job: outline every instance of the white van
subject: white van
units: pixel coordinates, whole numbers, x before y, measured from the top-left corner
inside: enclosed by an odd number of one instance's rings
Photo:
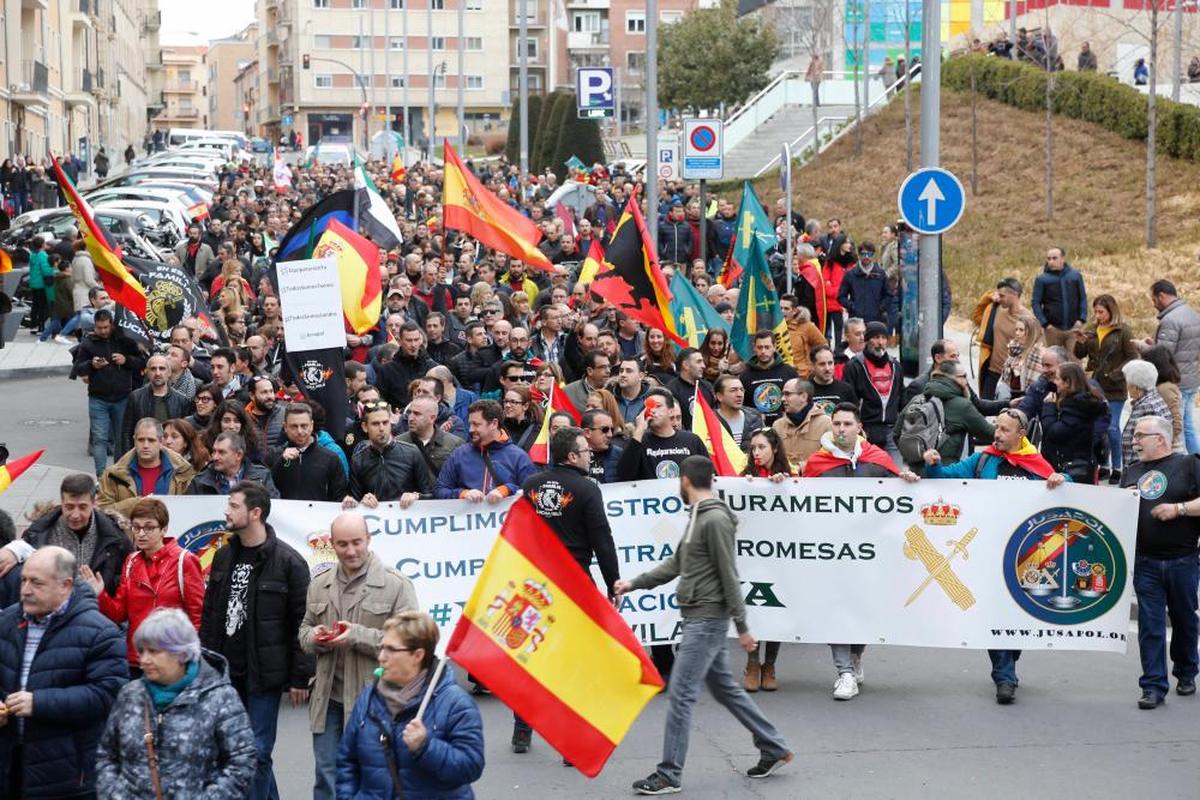
[[[237,131],[224,131],[182,128],[173,128],[168,131],[166,147],[177,147],[191,141],[206,139],[226,139],[233,140],[239,149],[246,149],[246,137],[244,133]]]

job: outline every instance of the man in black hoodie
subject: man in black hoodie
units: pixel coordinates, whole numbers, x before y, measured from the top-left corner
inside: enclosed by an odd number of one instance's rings
[[[888,451],[896,461],[900,453],[890,434],[901,410],[903,397],[903,372],[900,362],[887,354],[888,331],[885,323],[874,321],[867,324],[865,350],[849,361],[844,372],[844,380],[851,386],[859,400],[863,430],[869,442]]]
[[[393,359],[381,368],[377,373],[376,384],[382,396],[394,407],[403,408],[409,401],[409,382],[424,375],[436,365],[423,348],[424,338],[419,327],[411,322],[405,322],[400,329],[399,343],[400,347]]]
[[[141,356],[135,343],[117,329],[112,312],[107,309],[99,309],[94,316],[95,327],[93,333],[83,340],[75,353],[72,375],[84,379],[88,386],[88,408],[93,460],[97,476],[103,473],[106,466],[110,447],[116,445],[121,434],[125,410],[136,379],[145,365],[145,359]]]
[[[283,427],[286,440],[282,450],[271,468],[273,481],[283,499],[331,502],[341,502],[348,492],[346,475],[337,456],[315,441],[312,408],[304,403],[290,403],[285,409]]]
[[[754,358],[747,362],[747,368],[740,378],[745,390],[745,405],[758,411],[763,417],[764,426],[770,427],[782,414],[783,398],[782,390],[786,382],[798,377],[796,370],[784,363],[776,348],[773,332],[761,329],[754,336]]]

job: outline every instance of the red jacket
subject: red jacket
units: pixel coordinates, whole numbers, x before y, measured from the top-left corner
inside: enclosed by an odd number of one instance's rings
[[[843,277],[845,273],[845,269],[842,265],[831,260],[827,260],[821,269],[821,274],[825,282],[825,292],[828,313],[840,313],[844,310],[837,299]]]
[[[148,559],[139,550],[130,554],[124,564],[116,596],[101,591],[98,601],[101,612],[116,624],[128,621],[127,649],[129,661],[135,665],[140,659],[133,645],[134,634],[144,619],[157,608],[182,608],[198,631],[205,590],[200,561],[195,555],[182,549],[173,538],[165,538],[163,547]],[[181,593],[179,579],[181,574],[184,586]]]

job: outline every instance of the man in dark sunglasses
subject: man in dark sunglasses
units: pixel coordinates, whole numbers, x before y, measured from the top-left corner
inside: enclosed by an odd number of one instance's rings
[[[610,414],[600,409],[593,409],[582,414],[581,427],[591,453],[591,459],[588,474],[600,484],[616,482],[617,478],[617,466],[623,449],[621,445],[614,443],[614,436],[621,431],[615,429],[615,423]]]

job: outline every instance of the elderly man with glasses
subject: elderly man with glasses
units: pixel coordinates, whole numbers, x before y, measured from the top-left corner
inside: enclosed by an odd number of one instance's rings
[[[1140,497],[1133,584],[1138,600],[1138,641],[1143,673],[1138,681],[1142,691],[1137,707],[1148,710],[1162,705],[1169,690],[1167,665],[1168,653],[1177,682],[1176,691],[1181,697],[1195,694],[1198,669],[1198,640],[1197,595],[1200,578],[1198,538],[1200,534],[1200,458],[1172,451],[1173,430],[1170,420],[1157,415],[1138,418],[1131,442],[1138,459],[1122,474],[1122,487],[1136,487]],[[1171,640],[1167,641],[1167,621],[1171,623]]]

